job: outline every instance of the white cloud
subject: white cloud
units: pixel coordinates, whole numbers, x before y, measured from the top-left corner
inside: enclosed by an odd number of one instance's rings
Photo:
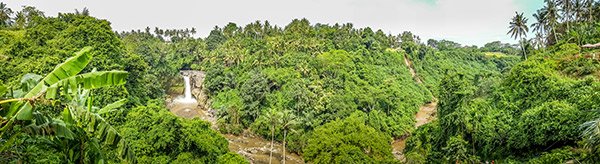
[[[306,0],[302,1],[280,0],[225,0],[203,1],[181,0],[160,1],[138,0],[106,0],[102,1],[74,0],[9,0],[5,2],[13,8],[23,5],[31,5],[36,7],[50,15],[55,15],[59,12],[71,12],[75,9],[89,8],[93,16],[111,21],[114,29],[119,31],[135,29],[142,29],[148,26],[157,26],[161,28],[177,28],[196,27],[201,36],[206,36],[215,25],[223,26],[229,22],[234,22],[241,26],[256,20],[267,20],[282,27],[295,18],[307,18],[313,23],[342,23],[351,22],[357,27],[370,27],[397,34],[406,31],[411,31],[422,38],[447,39],[470,45],[482,45],[488,42],[497,40],[514,42],[506,34],[508,22],[515,12],[521,8],[512,0],[439,0],[433,5],[415,0]]]

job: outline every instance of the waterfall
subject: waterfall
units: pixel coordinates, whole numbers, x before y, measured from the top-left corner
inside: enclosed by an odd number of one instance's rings
[[[185,89],[184,100],[191,100],[193,99],[191,93],[190,80],[188,76],[183,76],[185,83]]]
[[[184,82],[185,82],[185,86],[184,97],[180,97],[175,100],[176,102],[188,104],[193,104],[197,103],[197,100],[192,97],[191,89],[190,78],[189,76],[183,76]]]

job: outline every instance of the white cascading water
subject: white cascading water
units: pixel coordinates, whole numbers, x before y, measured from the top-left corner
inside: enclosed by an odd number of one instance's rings
[[[181,97],[175,100],[176,101],[180,103],[197,103],[197,100],[192,97],[191,90],[190,80],[189,76],[183,76],[184,81],[185,83],[185,87],[184,96],[182,99]]]

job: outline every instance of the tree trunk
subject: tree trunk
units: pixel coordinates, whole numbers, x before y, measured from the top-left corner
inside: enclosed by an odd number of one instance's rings
[[[286,136],[287,130],[284,130],[284,134],[283,147],[283,164],[287,163],[286,162],[286,146],[285,148],[286,144]]]
[[[569,25],[570,18],[568,17],[570,17],[568,12],[567,11],[567,16],[566,23],[567,27],[565,31],[567,34],[570,28],[570,23]]]
[[[524,60],[527,60],[527,55],[525,49],[523,45],[521,45],[523,53]]]
[[[523,54],[524,60],[527,60],[527,58],[524,46],[522,42],[522,38],[520,42],[519,40],[521,48]]]
[[[270,151],[269,164],[273,163],[272,162],[273,149],[274,139],[274,126],[272,126],[271,131],[271,140]]]
[[[557,34],[555,28],[557,27],[553,27],[553,29],[552,29],[555,40],[554,39],[554,44],[557,44],[558,42]]]

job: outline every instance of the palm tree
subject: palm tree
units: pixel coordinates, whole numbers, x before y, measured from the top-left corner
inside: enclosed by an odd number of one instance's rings
[[[269,164],[273,163],[272,162],[273,148],[274,142],[274,138],[275,128],[276,126],[279,122],[280,121],[279,112],[277,112],[273,107],[266,112],[264,116],[270,124],[271,136],[271,142],[270,149]]]
[[[24,28],[26,24],[26,18],[25,14],[21,11],[18,11],[15,16],[15,22],[14,26],[18,28]]]
[[[280,122],[284,133],[283,136],[283,164],[285,164],[286,160],[286,142],[287,132],[288,130],[292,130],[291,127],[292,127],[297,124],[298,124],[297,118],[293,113],[291,110],[286,110],[280,113]]]
[[[537,49],[539,49],[545,46],[545,40],[544,42],[545,36],[544,38],[543,34],[539,33],[536,33],[536,35],[533,41],[534,44]]]
[[[529,30],[527,23],[528,19],[523,16],[523,13],[520,13],[520,15],[517,11],[515,17],[513,17],[511,22],[510,23],[509,30],[507,34],[510,34],[514,39],[518,39],[520,40],[524,37],[526,37],[527,33]],[[522,43],[521,45],[520,43],[523,54],[524,59],[526,60],[527,58],[523,45]]]
[[[559,24],[558,19],[559,19],[558,10],[556,3],[552,0],[546,0],[546,6],[542,9],[546,14],[545,13],[546,23],[546,31],[552,31],[552,32],[554,36],[554,42],[558,42],[558,38],[556,30]]]
[[[584,17],[586,10],[585,4],[584,0],[573,0],[572,8],[573,12],[574,19],[576,22],[580,22],[585,21],[585,17]]]
[[[531,25],[534,31],[537,31],[536,35],[535,42],[538,47],[539,48],[543,46],[544,45],[540,45],[545,43],[543,43],[544,36],[546,33],[546,29],[549,27],[546,27],[547,22],[546,15],[547,15],[545,10],[538,10],[537,13],[533,14],[533,16],[536,20],[536,22]]]
[[[533,30],[538,32],[539,33],[544,34],[547,27],[546,28],[547,21],[546,14],[547,16],[547,11],[543,10],[538,10],[537,13],[534,13],[533,16],[536,20],[531,26],[533,29]]]
[[[586,8],[585,12],[588,16],[587,21],[594,21],[593,17],[594,13],[594,0],[587,0],[583,3],[585,3],[584,7]]]
[[[559,6],[563,13],[563,19],[567,26],[566,32],[567,31],[568,31],[570,27],[569,23],[571,20],[572,16],[572,12],[573,6],[571,0],[558,0],[558,1],[557,5]]]
[[[11,19],[10,17],[13,13],[12,9],[8,8],[7,5],[1,2],[0,3],[0,27],[6,27],[10,25],[11,23]]]

